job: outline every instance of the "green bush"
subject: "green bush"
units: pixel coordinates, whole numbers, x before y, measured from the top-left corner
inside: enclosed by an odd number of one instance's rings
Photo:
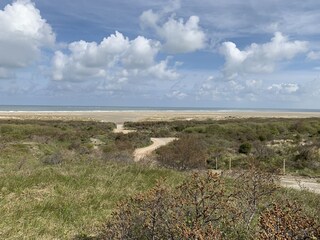
[[[239,146],[239,148],[238,152],[244,154],[249,154],[251,151],[252,147],[251,143],[247,143],[249,142],[245,143],[244,143]]]

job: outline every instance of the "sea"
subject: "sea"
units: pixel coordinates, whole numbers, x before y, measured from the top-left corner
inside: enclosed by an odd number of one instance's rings
[[[175,111],[188,111],[192,112],[196,111],[203,112],[320,112],[320,109],[309,109],[277,108],[236,108],[206,107],[203,108],[199,107],[144,107],[122,106],[57,106],[35,105],[0,105],[0,112],[26,112],[30,111],[41,112],[100,112],[119,112],[124,111],[128,112],[145,111],[162,111],[166,112]]]

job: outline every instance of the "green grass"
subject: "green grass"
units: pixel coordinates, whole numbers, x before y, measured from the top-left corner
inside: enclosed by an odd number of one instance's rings
[[[97,162],[83,162],[67,163],[60,166],[39,166],[33,169],[12,171],[0,174],[0,210],[1,214],[0,229],[0,239],[69,239],[81,233],[94,234],[108,218],[118,202],[129,196],[153,187],[158,179],[163,177],[167,179],[170,184],[175,185],[181,182],[183,178],[183,174],[164,169],[159,169],[133,164],[121,164]]]
[[[94,235],[110,215],[118,202],[136,193],[145,191],[153,187],[159,178],[167,178],[170,184],[175,185],[181,182],[185,175],[170,170],[157,168],[130,163],[115,163],[102,151],[109,143],[112,147],[109,151],[133,151],[134,147],[146,144],[149,138],[135,133],[126,136],[114,134],[111,130],[115,127],[113,123],[84,122],[68,121],[18,121],[0,120],[0,239],[70,239],[82,233]],[[101,139],[103,143],[98,149],[94,149],[91,138]],[[60,161],[56,162],[45,162],[44,160],[51,156],[58,156]]]

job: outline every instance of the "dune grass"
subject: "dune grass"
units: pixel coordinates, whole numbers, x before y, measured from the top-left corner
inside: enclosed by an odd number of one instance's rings
[[[183,174],[175,171],[130,163],[113,162],[103,150],[108,143],[113,146],[112,151],[132,151],[131,141],[138,145],[144,143],[145,139],[134,133],[126,137],[111,133],[115,125],[110,123],[82,122],[71,121],[67,122],[57,121],[18,121],[0,120],[0,239],[71,239],[75,236],[84,233],[94,235],[110,215],[119,201],[137,193],[145,191],[153,187],[158,179],[164,177],[173,185],[178,184],[183,178]],[[95,149],[91,141],[91,138],[103,140],[104,144]]]
[[[0,173],[0,239],[69,239],[83,232],[93,234],[97,231],[110,215],[118,201],[138,192],[144,191],[154,186],[157,180],[162,177],[167,178],[169,183],[176,185],[183,179],[183,175],[173,171],[132,164],[128,164],[93,162],[78,162],[74,163],[67,163],[57,166],[39,166],[33,169],[19,170]]]

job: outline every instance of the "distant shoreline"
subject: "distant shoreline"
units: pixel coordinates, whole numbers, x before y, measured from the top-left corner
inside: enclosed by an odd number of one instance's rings
[[[152,111],[161,112],[298,112],[320,112],[320,109],[316,109],[282,108],[242,108],[220,107],[147,107],[149,106],[143,107],[119,106],[72,106],[36,105],[0,105],[0,113],[3,112],[60,112],[137,112],[148,112]]]
[[[300,112],[258,111],[218,111],[181,110],[177,111],[171,110],[166,111],[146,110],[141,111],[135,110],[115,110],[102,111],[97,111],[0,111],[0,119],[18,119],[25,120],[23,119],[46,120],[89,120],[122,123],[128,121],[161,121],[184,120],[201,120],[210,119],[217,120],[237,118],[309,118],[313,117],[320,118],[320,112]]]

